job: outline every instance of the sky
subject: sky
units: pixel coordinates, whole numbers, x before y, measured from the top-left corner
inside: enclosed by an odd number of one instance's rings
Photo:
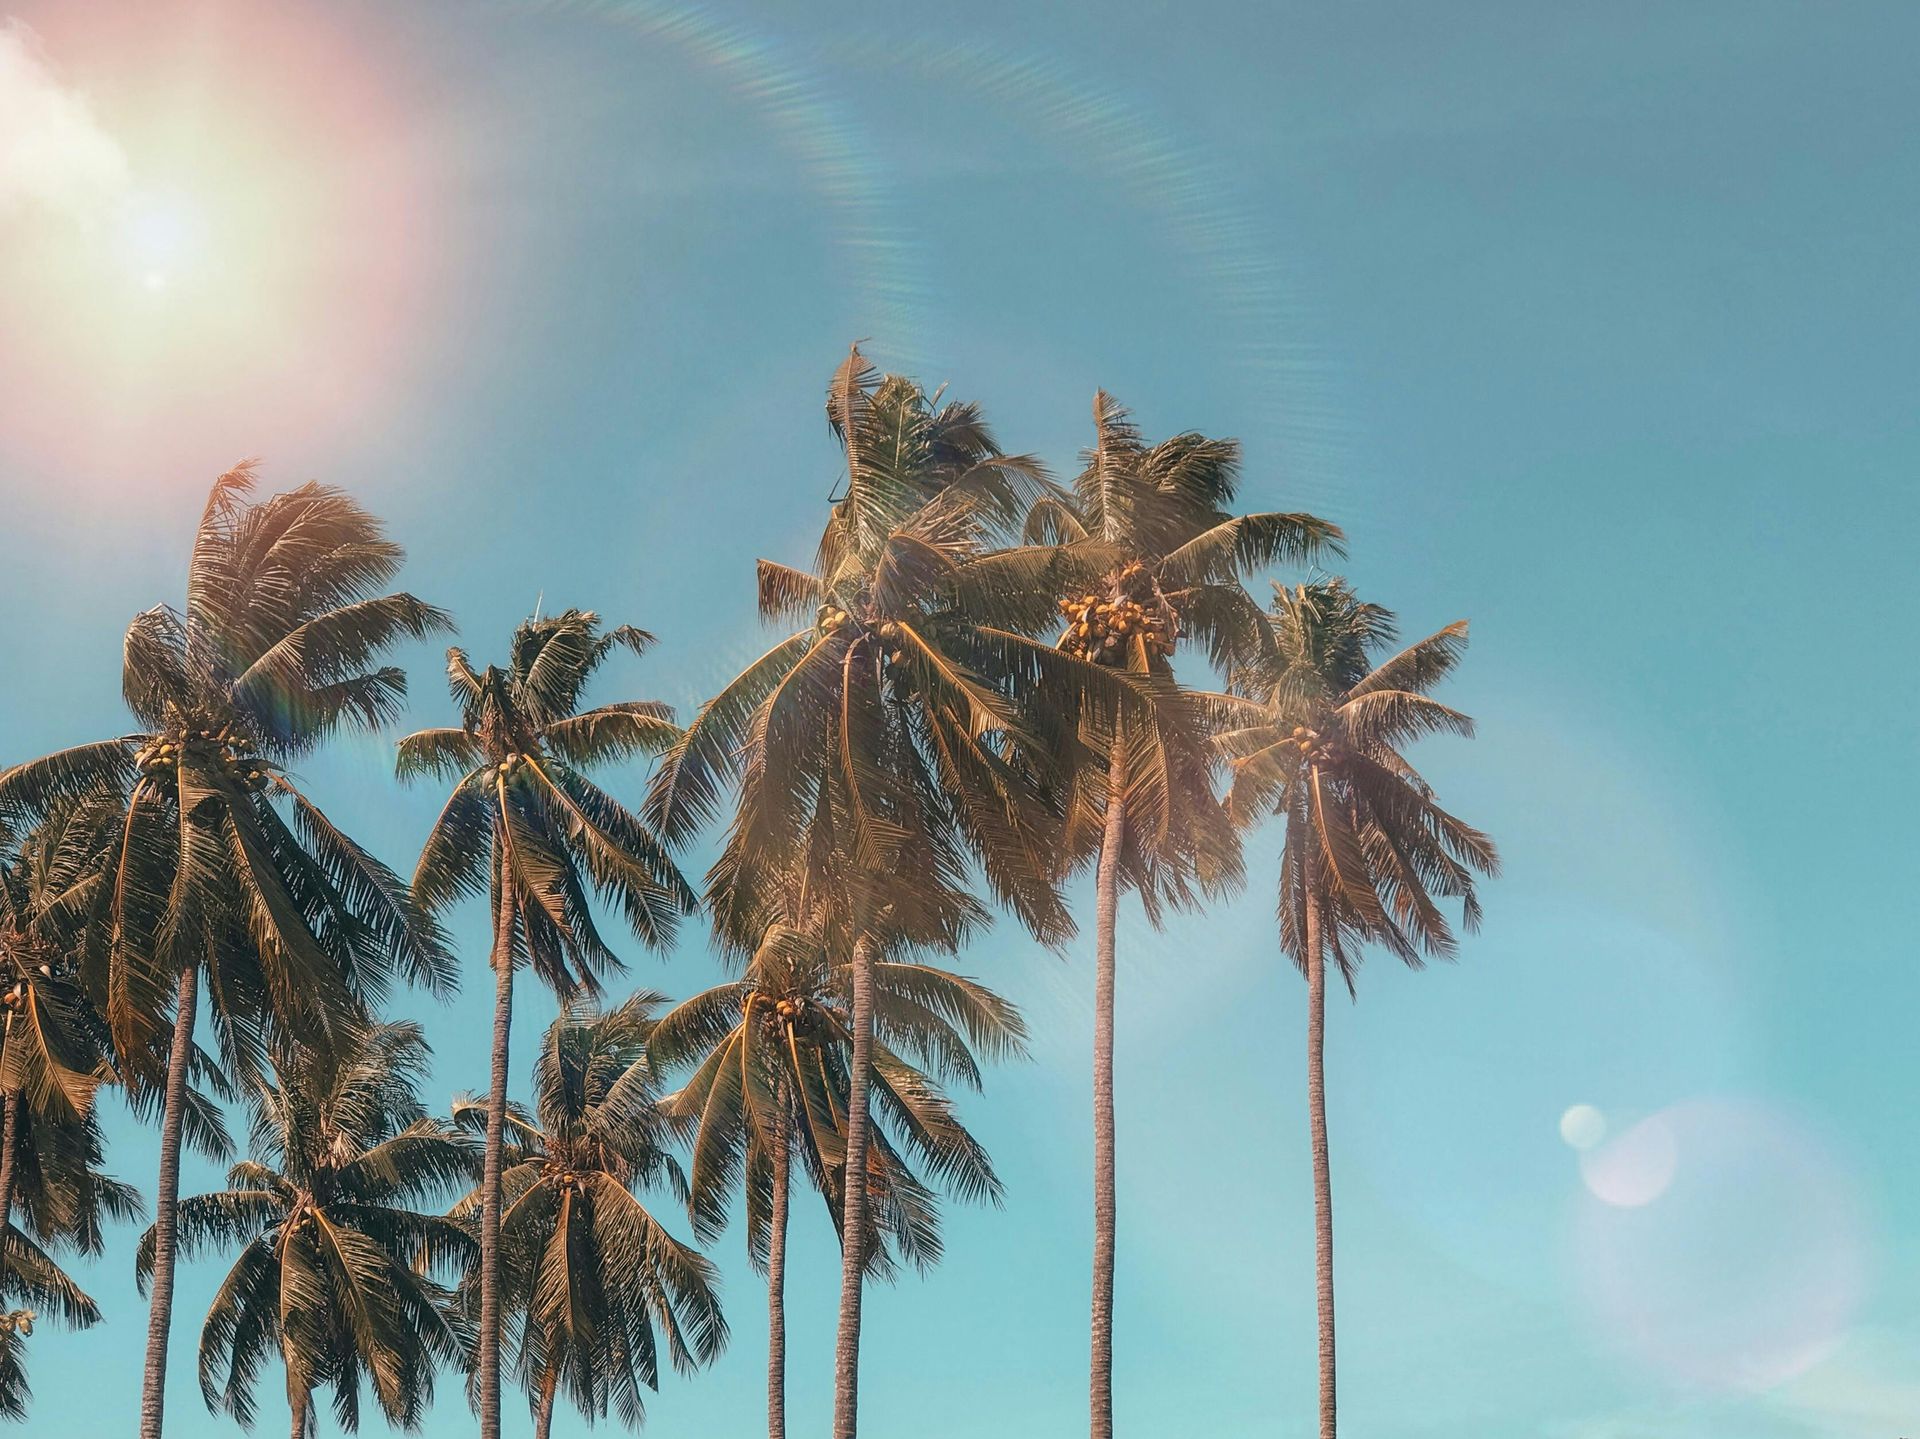
[[[205,485],[249,455],[271,489],[317,478],[352,489],[410,550],[404,584],[456,614],[462,643],[485,661],[534,607],[584,606],[661,635],[653,654],[610,664],[594,695],[696,705],[760,647],[751,561],[805,561],[838,467],[820,401],[846,346],[983,405],[1004,444],[1071,475],[1103,386],[1154,436],[1190,428],[1243,440],[1247,507],[1313,509],[1346,527],[1352,579],[1417,634],[1469,617],[1474,645],[1446,697],[1481,721],[1477,740],[1429,742],[1416,755],[1452,808],[1497,836],[1507,864],[1458,963],[1413,973],[1376,954],[1328,1018],[1343,1432],[1353,1439],[1891,1439],[1920,1423],[1920,1144],[1913,1122],[1915,708],[1898,654],[1914,625],[1920,202],[1911,179],[1920,12],[1899,3],[1062,5],[434,3],[0,0],[0,603],[0,763],[120,730],[119,635],[134,612],[178,595]],[[1118,1423],[1122,1434],[1305,1435],[1314,1411],[1311,1189],[1303,1091],[1304,987],[1276,950],[1273,832],[1251,837],[1247,893],[1157,934],[1126,904],[1120,930]],[[963,1106],[1008,1185],[1004,1210],[950,1210],[945,1263],[869,1296],[861,1392],[867,1432],[939,1439],[1073,1432],[1084,1420],[1090,1229],[1091,942],[1051,956],[1003,921],[958,963],[1019,1002],[1036,1040]],[[36,1433],[124,1433],[137,1407],[143,1322],[128,1230],[81,1273],[108,1322],[32,1340]],[[718,1243],[733,1343],[708,1373],[667,1379],[649,1409],[653,1435],[750,1434],[764,1417],[764,1300],[737,1226]],[[390,735],[339,743],[301,773],[334,817],[399,868],[417,853],[437,797],[393,783]],[[827,1425],[837,1260],[822,1210],[796,1211],[788,1407],[797,1433]],[[435,1042],[433,1104],[485,1082],[486,915],[456,916],[467,983],[452,1003],[402,998]],[[177,1298],[169,1432],[212,1433],[193,1376],[196,1333],[223,1264],[185,1265]],[[721,974],[693,925],[670,957],[625,948],[631,983],[687,995]],[[411,728],[448,720],[437,646],[410,648]],[[156,1142],[108,1100],[114,1171],[150,1188]],[[516,1088],[552,1001],[529,993],[517,1011]],[[454,1382],[423,1432],[472,1432]],[[270,1373],[261,1426],[285,1423]],[[220,1180],[192,1160],[186,1193]]]

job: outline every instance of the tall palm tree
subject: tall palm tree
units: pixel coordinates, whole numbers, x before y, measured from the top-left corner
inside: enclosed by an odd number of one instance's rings
[[[1395,635],[1393,616],[1336,579],[1277,591],[1270,618],[1274,647],[1237,677],[1238,694],[1208,697],[1223,730],[1217,740],[1231,762],[1230,809],[1244,822],[1275,812],[1286,825],[1279,878],[1281,945],[1303,971],[1308,985],[1308,1092],[1315,1194],[1321,1436],[1330,1439],[1337,1432],[1331,1187],[1324,1095],[1325,971],[1329,956],[1352,993],[1362,946],[1375,942],[1416,968],[1426,956],[1452,957],[1458,948],[1453,929],[1435,901],[1458,898],[1469,931],[1479,924],[1476,876],[1497,874],[1498,854],[1490,838],[1446,812],[1401,750],[1424,734],[1472,735],[1472,720],[1428,694],[1459,663],[1468,628],[1460,621],[1376,664],[1370,658]]]
[[[852,1028],[846,966],[831,964],[827,946],[816,933],[777,925],[768,931],[742,978],[697,994],[661,1017],[648,1042],[656,1069],[694,1071],[672,1103],[692,1128],[691,1208],[698,1238],[710,1242],[724,1228],[733,1191],[745,1189],[749,1256],[769,1279],[768,1439],[785,1437],[785,1260],[793,1162],[824,1198],[834,1226],[840,1226]],[[1013,1007],[978,983],[904,958],[874,964],[874,1119],[869,1180],[872,1213],[866,1246],[871,1273],[891,1269],[895,1253],[918,1266],[932,1263],[941,1250],[933,1197],[909,1165],[917,1159],[957,1197],[1000,1200],[1000,1185],[981,1147],[959,1123],[939,1086],[904,1056],[954,1082],[979,1087],[977,1053],[996,1058],[1024,1053],[1025,1028]]]
[[[659,996],[644,991],[604,1014],[585,998],[573,998],[546,1032],[533,1074],[535,1099],[532,1115],[512,1109],[504,1181],[507,1203],[500,1232],[504,1305],[516,1318],[517,1367],[534,1410],[537,1439],[548,1439],[556,1397],[563,1391],[590,1421],[612,1411],[630,1428],[645,1419],[641,1387],[658,1390],[660,1345],[683,1372],[716,1358],[728,1337],[710,1262],[661,1227],[634,1191],[661,1182],[684,1204],[686,1177],[666,1146],[671,1134],[645,1048]],[[489,1127],[483,1107],[469,1104],[456,1107],[456,1119],[474,1130]],[[471,1212],[480,1197],[472,1194],[460,1208]]]
[[[340,729],[374,729],[394,715],[405,694],[405,674],[375,661],[397,641],[445,627],[445,615],[407,593],[378,595],[403,558],[375,519],[341,491],[311,483],[255,503],[252,467],[243,464],[215,481],[195,535],[183,611],[159,606],[136,617],[126,632],[122,690],[140,731],[68,749],[0,773],[0,815],[17,826],[82,793],[112,794],[120,809],[98,917],[101,965],[88,982],[133,1096],[154,1095],[161,1114],[161,1152],[155,1211],[157,1237],[142,1406],[141,1439],[160,1439],[171,1310],[180,1147],[188,1123],[195,1023],[203,981],[228,1067],[243,1077],[261,1073],[274,1035],[336,1035],[398,976],[442,990],[453,982],[453,962],[437,929],[416,910],[404,884],[342,831],[292,781],[284,768]]]
[[[1261,614],[1240,583],[1243,573],[1280,560],[1299,561],[1340,548],[1341,532],[1327,521],[1302,513],[1231,514],[1241,464],[1238,442],[1186,433],[1149,445],[1119,403],[1102,391],[1093,400],[1094,437],[1070,496],[1045,495],[1030,510],[1025,535],[1030,544],[1056,544],[1085,557],[1093,580],[1060,602],[1068,621],[1060,646],[1103,665],[1128,669],[1160,680],[1163,765],[1149,768],[1132,759],[1138,740],[1124,728],[1084,726],[1091,761],[1077,770],[1071,855],[1093,852],[1096,857],[1094,1097],[1094,1252],[1091,1327],[1090,1415],[1092,1439],[1111,1439],[1112,1338],[1116,1229],[1114,1076],[1115,932],[1119,891],[1133,889],[1156,927],[1163,907],[1190,903],[1194,881],[1211,893],[1239,881],[1239,855],[1213,791],[1204,740],[1172,682],[1172,664],[1182,638],[1196,638],[1216,665],[1252,657],[1261,650]]]
[[[643,654],[653,637],[628,625],[601,632],[595,613],[573,610],[523,622],[514,632],[508,665],[477,672],[459,648],[448,650],[449,687],[461,713],[461,727],[423,730],[400,741],[397,772],[405,779],[428,774],[457,779],[417,861],[413,890],[424,907],[439,913],[465,895],[490,894],[496,996],[481,1201],[476,1393],[483,1439],[498,1439],[500,1422],[500,1236],[507,1073],[514,969],[524,962],[562,997],[598,991],[599,976],[621,965],[598,931],[588,899],[589,888],[619,904],[638,939],[654,948],[668,946],[679,918],[696,910],[699,902],[658,836],[586,775],[595,765],[667,749],[680,736],[667,706],[651,701],[616,702],[580,711],[579,700],[594,671],[617,646]]]
[[[979,915],[970,887],[975,874],[1046,944],[1065,944],[1073,924],[1053,882],[1060,827],[1040,778],[1074,749],[1080,713],[1144,703],[1123,678],[1031,639],[1057,593],[1052,553],[994,548],[1045,486],[1033,462],[1001,453],[973,406],[934,403],[912,380],[878,377],[855,348],[828,388],[827,417],[846,454],[845,494],[834,504],[811,572],[760,561],[760,608],[767,618],[812,618],[740,673],[703,709],[657,771],[650,809],[667,835],[684,836],[715,815],[727,780],[738,778],[738,804],[726,848],[708,883],[722,932],[757,935],[787,912],[770,890],[798,883],[813,905],[835,905],[850,941],[851,1033],[843,1235],[867,1234],[868,1093],[873,1071],[874,969],[888,928],[913,933],[933,949],[952,950]],[[852,1242],[843,1246],[841,1313],[836,1345],[835,1438],[855,1435],[864,1253]]]
[[[358,1430],[362,1375],[370,1379],[379,1408],[393,1424],[413,1429],[430,1406],[436,1365],[463,1363],[467,1344],[446,1314],[451,1295],[431,1276],[470,1262],[474,1243],[463,1225],[423,1207],[466,1186],[475,1167],[475,1147],[463,1135],[426,1115],[415,1092],[427,1069],[428,1047],[415,1024],[381,1024],[356,1033],[340,1049],[297,1048],[253,1098],[252,1157],[230,1169],[226,1191],[186,1198],[178,1208],[182,1251],[241,1248],[204,1321],[199,1352],[200,1389],[210,1410],[252,1424],[257,1375],[276,1347],[285,1366],[293,1439],[309,1439],[315,1431],[314,1392],[331,1385],[335,1414],[345,1431]],[[151,1228],[141,1241],[137,1262],[143,1282],[150,1272],[157,1237]]]

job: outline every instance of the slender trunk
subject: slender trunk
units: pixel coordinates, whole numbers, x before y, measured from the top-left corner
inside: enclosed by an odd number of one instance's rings
[[[155,1204],[155,1242],[140,1429],[141,1439],[161,1439],[177,1234],[177,1208],[183,1116],[197,1006],[197,964],[188,964],[181,972],[178,984],[175,1019],[164,1096],[160,1163]]]
[[[786,1349],[784,1295],[789,1189],[789,1157],[788,1138],[784,1117],[775,1127],[773,1145],[773,1185],[768,1254],[768,1303],[769,1317],[768,1386],[768,1439],[786,1439],[784,1400]]]
[[[482,1439],[499,1439],[501,1422],[500,1381],[501,1322],[498,1254],[501,1212],[503,1139],[512,1008],[514,908],[509,875],[504,864],[500,867],[492,962],[497,978],[483,1170],[480,1243],[481,1289],[477,1362],[480,1429]]]
[[[16,1158],[19,1145],[23,1097],[21,1089],[15,1088],[5,1091],[4,1100],[0,1100],[0,1235],[4,1235],[9,1224],[16,1169]]]
[[[535,1439],[549,1439],[557,1389],[557,1370],[550,1369],[543,1377],[538,1397],[538,1404],[535,1416]]]
[[[871,1068],[873,1025],[873,967],[877,945],[870,934],[862,934],[855,944],[852,957],[852,1050],[843,1184],[844,1196],[842,1230],[843,1270],[837,1346],[833,1439],[855,1439],[857,1428],[857,1393],[863,1281],[866,1261],[869,1124],[868,1096]]]
[[[1336,1439],[1335,1334],[1332,1215],[1329,1151],[1325,1111],[1324,1068],[1325,965],[1318,907],[1310,898],[1306,904],[1305,933],[1309,995],[1308,1042],[1308,1085],[1316,1222],[1316,1282],[1318,1302],[1319,1412],[1321,1439]]]
[[[1094,1125],[1094,1249],[1091,1317],[1090,1432],[1092,1439],[1111,1439],[1113,1296],[1116,1245],[1115,1128],[1113,1081],[1115,1002],[1115,935],[1121,854],[1125,838],[1126,755],[1123,745],[1116,740],[1110,757],[1105,822],[1096,880],[1096,980],[1093,1079]]]
[[[310,1392],[305,1388],[290,1383],[291,1431],[292,1439],[309,1439],[311,1432],[309,1421],[311,1398]]]

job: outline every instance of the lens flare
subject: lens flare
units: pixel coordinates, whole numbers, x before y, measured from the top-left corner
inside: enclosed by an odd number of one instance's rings
[[[1795,1122],[1751,1100],[1697,1099],[1668,1107],[1581,1160],[1588,1193],[1575,1217],[1571,1252],[1578,1292],[1604,1343],[1641,1364],[1687,1384],[1729,1391],[1762,1391],[1806,1373],[1842,1341],[1864,1295],[1870,1250],[1861,1204],[1844,1166],[1826,1146]]]
[[[1608,1131],[1606,1118],[1600,1110],[1589,1104],[1576,1104],[1564,1111],[1559,1122],[1559,1131],[1564,1142],[1574,1149],[1584,1151],[1593,1149],[1605,1139]]]
[[[1636,1124],[1602,1147],[1583,1153],[1580,1162],[1582,1178],[1589,1192],[1608,1205],[1632,1209],[1650,1203],[1664,1193],[1675,1176],[1679,1158],[1677,1145],[1671,1128],[1663,1118],[1655,1116]]]

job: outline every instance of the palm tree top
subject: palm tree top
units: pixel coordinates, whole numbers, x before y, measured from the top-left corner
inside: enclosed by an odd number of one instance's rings
[[[1265,512],[1236,515],[1231,508],[1238,492],[1242,459],[1239,441],[1185,432],[1148,444],[1126,409],[1104,391],[1098,391],[1093,403],[1094,437],[1068,495],[1056,492],[1036,499],[1026,517],[1024,535],[1029,544],[1076,547],[1111,554],[1113,570],[1139,565],[1183,612],[1200,609],[1214,587],[1233,585],[1245,574],[1277,562],[1301,562],[1343,553],[1344,534],[1336,524],[1304,512]]]
[[[90,1112],[95,1087],[112,1079],[109,1035],[88,1001],[80,961],[88,941],[87,922],[98,911],[106,878],[107,837],[112,833],[115,807],[96,798],[61,803],[17,843],[0,850],[0,1012],[4,1013],[4,1038],[0,1038],[0,1091],[19,1089],[32,1109],[58,1122],[79,1122]]]
[[[771,1205],[769,1156],[787,1130],[788,1147],[826,1203],[838,1229],[853,1004],[849,966],[834,961],[817,933],[776,925],[768,931],[742,977],[688,998],[660,1018],[647,1043],[653,1063],[661,1072],[688,1071],[688,1079],[668,1103],[692,1133],[691,1207],[699,1236],[711,1239],[726,1227],[731,1194],[746,1181],[749,1255],[764,1262]],[[936,1194],[917,1176],[916,1167],[959,1199],[999,1202],[1003,1191],[984,1149],[962,1125],[937,1080],[979,1089],[981,1061],[1024,1057],[1026,1026],[1012,1005],[979,982],[934,966],[894,957],[874,963],[876,1066],[874,1147],[870,1155],[872,1273],[886,1278],[901,1260],[925,1268],[941,1255]]]
[[[380,1408],[394,1423],[413,1428],[431,1403],[434,1367],[465,1360],[465,1337],[445,1313],[449,1294],[432,1276],[457,1274],[472,1258],[473,1241],[461,1224],[431,1211],[471,1180],[477,1149],[463,1134],[427,1116],[416,1095],[430,1055],[418,1025],[393,1023],[370,1026],[339,1048],[300,1048],[281,1055],[281,1071],[251,1095],[252,1156],[230,1168],[225,1191],[186,1198],[179,1206],[179,1240],[184,1254],[241,1246],[241,1253],[215,1296],[201,1339],[200,1384],[209,1409],[252,1422],[258,1373],[276,1352],[290,1367],[289,1390],[302,1397],[331,1384],[337,1418],[351,1432],[358,1425],[361,1376],[370,1380]],[[156,1233],[146,1231],[135,1261],[143,1288],[152,1270]]]
[[[583,997],[571,1001],[545,1035],[534,1065],[535,1114],[548,1167],[569,1174],[601,1171],[631,1186],[663,1181],[683,1200],[686,1192],[684,1174],[669,1148],[670,1130],[659,1108],[660,1090],[648,1050],[656,1010],[666,1002],[659,993],[640,989],[617,1007],[603,1011]]]
[[[221,772],[237,785],[262,788],[279,767],[342,728],[376,729],[397,715],[407,693],[404,671],[375,663],[397,641],[452,628],[447,614],[406,592],[379,593],[398,571],[405,552],[386,536],[380,522],[343,491],[313,481],[255,502],[256,462],[246,461],[217,478],[211,489],[194,538],[183,608],[160,604],[134,617],[125,634],[122,693],[141,732],[60,752],[0,774],[0,813],[15,821],[44,814],[57,799],[100,787],[120,789],[137,777],[168,784],[194,761]]]
[[[1281,935],[1287,952],[1304,965],[1305,907],[1311,897],[1319,906],[1327,948],[1351,989],[1363,943],[1377,942],[1415,968],[1428,955],[1451,958],[1458,942],[1436,899],[1460,900],[1464,927],[1477,928],[1481,915],[1476,878],[1498,874],[1500,857],[1491,838],[1441,808],[1432,788],[1401,752],[1410,742],[1431,734],[1473,735],[1473,720],[1428,693],[1456,668],[1465,650],[1468,625],[1459,621],[1383,659],[1375,658],[1398,634],[1392,612],[1360,599],[1344,579],[1333,578],[1276,589],[1270,613],[1272,649],[1236,674],[1232,693],[1201,697],[1219,725],[1216,741],[1230,766],[1229,811],[1244,824],[1275,812],[1287,820],[1281,879]]]
[[[594,924],[586,884],[619,903],[637,937],[656,948],[669,943],[680,917],[698,909],[698,897],[684,880],[660,837],[588,777],[586,770],[631,756],[661,753],[681,737],[669,706],[655,701],[620,701],[582,710],[578,702],[593,673],[616,647],[643,654],[652,641],[647,632],[625,625],[602,631],[595,612],[572,609],[522,622],[514,631],[508,664],[477,671],[461,648],[448,650],[448,685],[461,711],[462,727],[421,730],[399,741],[396,771],[404,780],[432,774],[456,781],[416,865],[413,890],[425,909],[438,913],[462,896],[498,891],[500,863],[513,873],[513,947],[561,994],[597,987],[599,974],[621,964]]]
[[[683,838],[719,816],[724,795],[736,781],[740,797],[726,855],[709,877],[709,892],[729,917],[722,938],[749,952],[766,925],[797,912],[768,896],[738,894],[807,870],[837,878],[813,890],[843,899],[855,929],[870,930],[887,904],[920,904],[927,922],[908,925],[956,944],[966,906],[935,901],[971,891],[975,875],[1045,943],[1064,944],[1075,928],[1054,884],[1060,814],[1044,780],[1073,767],[1082,720],[1132,711],[1151,730],[1150,704],[1131,681],[1038,641],[1061,591],[1061,572],[1086,569],[1086,556],[1047,546],[1003,545],[1031,505],[1057,492],[1034,460],[1000,454],[972,407],[937,404],[909,379],[876,376],[855,349],[828,387],[828,413],[846,454],[846,492],[833,506],[811,571],[761,560],[758,597],[764,618],[804,622],[745,669],[703,707],[657,771],[647,811],[664,833]],[[912,887],[887,882],[905,872],[917,876]]]
[[[662,1183],[683,1204],[688,1193],[685,1175],[668,1147],[674,1130],[662,1108],[646,1045],[661,996],[643,991],[604,1013],[584,995],[570,1000],[546,1032],[534,1067],[532,1111],[508,1106],[501,1228],[503,1293],[517,1324],[516,1366],[535,1403],[559,1389],[592,1418],[613,1409],[628,1426],[642,1422],[641,1387],[657,1388],[661,1345],[676,1368],[687,1371],[716,1357],[728,1338],[711,1263],[660,1226],[634,1191]],[[474,1134],[485,1131],[485,1105],[463,1099],[455,1104],[454,1121]],[[481,1197],[477,1190],[455,1206],[457,1216],[478,1212]]]

